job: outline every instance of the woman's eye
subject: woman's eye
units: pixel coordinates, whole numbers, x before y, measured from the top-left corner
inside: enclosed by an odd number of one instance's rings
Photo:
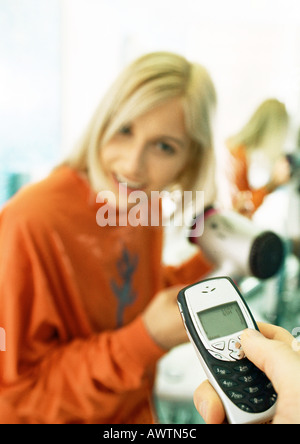
[[[175,154],[176,150],[175,151],[174,147],[167,143],[163,142],[158,142],[157,145],[160,151],[166,154]]]
[[[129,125],[124,125],[124,126],[120,128],[119,133],[120,134],[126,135],[130,135],[132,131],[131,130],[131,126]]]

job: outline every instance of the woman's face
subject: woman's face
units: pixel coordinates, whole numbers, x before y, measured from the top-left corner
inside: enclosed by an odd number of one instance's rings
[[[168,185],[174,182],[180,176],[187,164],[190,152],[189,147],[190,143],[185,128],[183,107],[180,98],[175,98],[133,120],[123,127],[119,131],[101,150],[100,155],[101,163],[107,183],[107,189],[113,192],[119,205],[126,202],[131,192],[141,190],[150,198],[151,191],[161,191]]]

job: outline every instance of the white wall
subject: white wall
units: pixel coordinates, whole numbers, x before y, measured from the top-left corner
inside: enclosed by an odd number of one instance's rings
[[[217,140],[221,145],[226,136],[240,127],[259,103],[269,96],[275,96],[286,102],[294,120],[294,127],[300,124],[299,112],[300,92],[300,9],[298,0],[211,0],[155,0],[148,2],[137,0],[62,0],[63,14],[62,24],[63,36],[62,48],[63,78],[63,148],[69,150],[80,133],[105,90],[124,65],[144,52],[155,50],[168,50],[180,52],[189,58],[204,64],[210,71],[215,82],[219,97],[219,108]]]

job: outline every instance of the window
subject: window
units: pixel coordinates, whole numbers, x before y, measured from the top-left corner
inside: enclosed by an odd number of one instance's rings
[[[44,171],[50,168],[58,160],[60,153],[61,126],[60,104],[60,0],[1,0],[0,13],[0,151],[0,205],[24,183],[39,175]]]

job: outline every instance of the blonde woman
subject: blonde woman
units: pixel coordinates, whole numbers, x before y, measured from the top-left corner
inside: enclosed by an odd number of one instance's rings
[[[199,278],[210,270],[210,265],[200,253],[178,268],[162,266],[163,227],[145,220],[139,224],[130,223],[128,215],[138,206],[140,214],[146,207],[151,210],[153,193],[177,188],[183,191],[196,189],[206,191],[207,204],[214,194],[211,118],[216,100],[212,81],[204,68],[172,53],[154,53],[143,56],[126,68],[101,102],[80,142],[68,159],[44,180],[21,191],[6,205],[0,216],[0,324],[6,333],[6,352],[0,356],[0,421],[19,423],[152,423],[154,419],[151,398],[156,364],[166,351],[187,340],[176,304],[176,296],[180,287]]]
[[[238,133],[227,140],[227,146],[231,155],[232,163],[231,173],[230,177],[233,207],[242,214],[251,217],[254,213],[262,204],[266,196],[289,181],[290,177],[290,168],[288,162],[283,155],[284,144],[287,134],[289,119],[285,105],[276,99],[268,99],[261,104],[243,128]],[[257,177],[260,170],[262,172],[260,181],[264,182],[256,186],[251,184],[251,170]]]

